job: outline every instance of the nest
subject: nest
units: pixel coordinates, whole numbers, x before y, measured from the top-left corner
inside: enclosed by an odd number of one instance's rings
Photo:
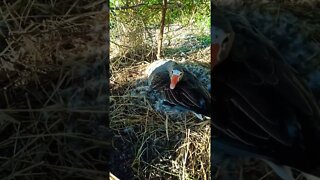
[[[148,87],[145,72],[148,65],[156,59],[153,52],[148,55],[139,53],[152,52],[155,50],[151,47],[141,52],[140,48],[128,50],[124,49],[116,52],[124,52],[113,56],[110,61],[111,76],[110,81],[110,126],[113,130],[115,135],[113,141],[114,152],[115,156],[111,161],[119,165],[112,164],[111,168],[111,172],[121,179],[129,178],[134,176],[143,179],[165,178],[172,179],[210,179],[210,121],[200,121],[191,113],[180,114],[158,111],[154,103],[148,94]],[[209,69],[210,65],[210,47],[206,46],[200,44],[196,37],[195,30],[191,31],[185,31],[191,27],[182,28],[176,32],[177,25],[171,28],[175,30],[165,32],[167,37],[171,36],[176,38],[170,40],[170,44],[165,44],[165,51],[169,57],[187,64],[190,69],[196,65]],[[136,43],[134,42],[122,40],[129,46]],[[186,47],[183,52],[179,47]],[[119,41],[116,45],[123,42],[117,39]],[[151,37],[156,38],[155,33]],[[111,45],[111,51],[113,51],[113,45]],[[189,35],[190,39],[184,38]],[[116,37],[126,37],[119,35]],[[136,34],[135,36],[144,37]],[[152,42],[147,40],[143,42]],[[117,40],[111,39],[112,42]]]

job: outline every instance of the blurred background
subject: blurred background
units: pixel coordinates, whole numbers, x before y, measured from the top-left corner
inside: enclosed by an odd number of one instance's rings
[[[240,16],[246,18],[251,25],[256,28],[271,41],[272,45],[284,56],[286,61],[294,68],[314,94],[319,105],[320,103],[320,94],[319,90],[320,86],[320,43],[319,29],[320,27],[320,5],[319,1],[307,0],[303,1],[287,0],[270,0],[266,1],[244,0],[217,0],[213,3],[218,7],[223,7]],[[213,163],[213,179],[280,179],[268,165],[261,161],[248,158],[230,157],[222,152],[216,155],[216,160],[220,165]],[[296,179],[304,179],[300,173],[293,171],[294,175]]]
[[[110,134],[107,128],[107,85],[106,74],[107,48],[106,44],[107,36],[107,1],[77,1],[25,0],[7,1],[0,1],[0,155],[0,179],[107,179],[107,160]]]

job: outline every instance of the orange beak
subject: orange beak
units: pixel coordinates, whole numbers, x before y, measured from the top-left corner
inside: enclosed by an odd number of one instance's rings
[[[216,63],[218,58],[220,47],[221,46],[217,43],[216,43],[212,45],[211,48],[212,61],[211,62],[211,68],[213,68],[213,67]]]
[[[170,89],[174,89],[176,85],[179,81],[180,76],[178,75],[172,75],[171,79],[170,88]]]

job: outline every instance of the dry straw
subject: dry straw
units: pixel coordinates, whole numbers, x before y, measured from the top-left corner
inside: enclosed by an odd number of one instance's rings
[[[110,104],[110,126],[115,132],[114,148],[125,158],[119,158],[113,163],[123,163],[127,168],[131,168],[132,172],[124,171],[127,173],[143,179],[165,178],[184,179],[210,179],[210,121],[198,122],[194,115],[190,114],[185,114],[178,118],[173,118],[175,115],[166,114],[156,111],[152,102],[146,95],[147,87],[144,71],[149,64],[156,60],[153,41],[156,39],[156,31],[148,30],[137,17],[133,23],[127,24],[118,19],[118,26],[111,30],[111,55],[110,66],[111,72],[110,85],[111,89]],[[209,47],[200,47],[199,42],[196,38],[190,39],[184,38],[187,34],[195,36],[199,32],[193,27],[187,27],[177,28],[177,26],[172,26],[170,31],[166,30],[165,34],[166,40],[171,37],[170,44],[165,46],[171,53],[169,57],[178,60],[185,59],[186,62],[200,64],[208,68],[210,65],[210,51]],[[113,170],[115,175],[123,175],[123,171],[116,169],[117,165]],[[183,52],[178,48],[184,46],[188,52]]]
[[[105,85],[101,83],[96,83],[89,88],[86,84],[100,77],[92,73],[89,69],[100,68],[95,71],[100,72],[105,82],[105,76],[102,69],[98,64],[103,67],[106,33],[106,14],[103,8],[104,1],[43,1],[33,0],[19,1],[1,1],[0,6],[0,30],[8,32],[5,37],[5,43],[0,42],[0,82],[1,86],[0,95],[0,175],[1,179],[67,179],[71,177],[86,179],[104,179],[108,174],[105,167],[108,156],[107,148],[110,144],[107,139],[111,136],[107,127],[107,120],[103,118],[107,112],[105,108],[106,96],[102,107],[91,108],[100,104],[90,104],[94,98],[99,99],[102,95],[98,93],[90,97],[86,97],[93,91],[97,92]]]

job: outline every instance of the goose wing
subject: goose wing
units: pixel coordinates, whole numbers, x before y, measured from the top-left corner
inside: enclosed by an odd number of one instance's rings
[[[195,112],[201,114],[207,115],[208,116],[210,115],[211,103],[211,97],[208,91],[203,86],[199,80],[194,77],[194,75],[189,72],[185,70],[184,73],[183,79],[179,82],[175,89],[172,90],[168,87],[164,89],[166,98],[172,104],[178,105]]]

